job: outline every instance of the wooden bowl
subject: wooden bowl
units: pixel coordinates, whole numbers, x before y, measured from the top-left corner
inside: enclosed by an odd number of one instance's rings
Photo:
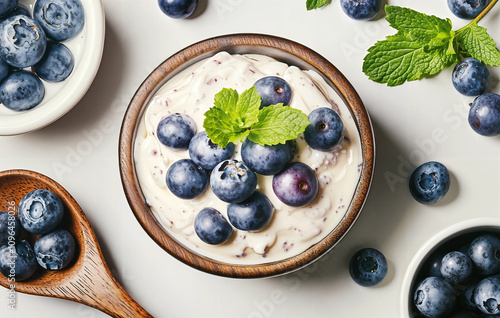
[[[174,54],[157,67],[146,79],[139,88],[132,99],[125,114],[121,129],[119,154],[122,184],[130,206],[138,221],[151,238],[166,251],[179,260],[193,267],[206,272],[226,277],[243,278],[267,277],[287,273],[303,267],[311,263],[334,247],[353,225],[365,202],[371,183],[374,165],[374,138],[370,119],[360,98],[352,86],[336,67],[319,54],[300,44],[286,39],[273,36],[257,34],[234,34],[211,38],[194,44]],[[225,51],[234,54],[263,54],[304,70],[316,70],[333,87],[349,108],[355,121],[361,138],[363,163],[361,169],[361,175],[353,199],[347,212],[338,225],[322,240],[299,255],[280,261],[256,265],[239,265],[222,263],[194,253],[171,237],[163,228],[150,209],[140,189],[134,166],[134,142],[138,125],[145,109],[154,95],[163,84],[178,73],[197,62],[221,51]]]

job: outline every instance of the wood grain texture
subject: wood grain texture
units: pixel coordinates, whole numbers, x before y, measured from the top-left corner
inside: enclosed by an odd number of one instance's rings
[[[38,267],[34,275],[28,280],[21,282],[11,282],[4,276],[0,274],[0,285],[11,290],[12,283],[16,292],[61,298],[78,302],[98,309],[113,317],[153,317],[129,296],[112,275],[103,258],[100,248],[93,231],[83,211],[73,197],[60,185],[48,177],[32,171],[24,170],[11,170],[0,172],[0,210],[8,211],[14,201],[17,210],[18,204],[23,196],[36,189],[47,189],[58,195],[62,200],[65,206],[65,213],[60,227],[64,228],[73,234],[77,247],[74,259],[67,268],[59,271],[51,271]],[[24,230],[21,239],[26,239],[33,246],[38,236],[31,235]]]
[[[145,80],[135,93],[128,107],[121,127],[119,152],[120,166],[123,187],[130,206],[140,224],[155,242],[171,255],[190,266],[206,272],[226,277],[245,278],[256,278],[272,276],[288,273],[301,268],[313,262],[333,248],[354,224],[365,202],[372,181],[375,158],[375,151],[373,129],[367,112],[357,92],[339,70],[321,55],[298,43],[280,37],[258,34],[235,34],[215,37],[194,44],[174,54],[157,67]],[[135,172],[133,153],[135,136],[140,118],[149,102],[160,87],[172,77],[191,65],[220,51],[226,51],[233,54],[241,54],[250,53],[267,55],[286,63],[304,69],[316,70],[334,88],[350,109],[361,135],[363,163],[360,168],[361,176],[351,204],[346,214],[338,226],[321,241],[300,255],[278,262],[246,266],[221,263],[198,255],[181,245],[166,233],[149,208],[140,189]]]

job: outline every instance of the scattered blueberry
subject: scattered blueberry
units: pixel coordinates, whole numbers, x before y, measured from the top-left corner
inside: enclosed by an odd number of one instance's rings
[[[3,17],[10,15],[15,9],[18,4],[18,0],[0,0],[0,18]]]
[[[343,140],[345,132],[343,123],[339,115],[333,109],[325,107],[319,108],[312,111],[308,116],[310,123],[306,128],[304,132],[304,138],[309,146],[314,149],[322,151],[330,151],[338,147]]]
[[[239,203],[232,203],[228,205],[227,212],[229,221],[235,228],[246,231],[258,231],[268,224],[272,217],[273,213],[273,207],[271,201],[262,193],[256,190],[249,198]]]
[[[191,16],[197,7],[198,3],[198,0],[158,0],[158,4],[162,12],[166,15],[172,18],[179,19],[183,19]]]
[[[474,298],[476,305],[482,313],[489,314],[500,314],[500,277],[496,276],[492,276],[484,279],[479,282],[476,288]]]
[[[196,132],[196,125],[192,118],[184,114],[176,113],[163,118],[159,123],[157,129],[157,135],[160,142],[166,146],[178,151],[185,150],[189,148],[189,144],[192,138]]]
[[[410,191],[415,200],[423,204],[433,204],[441,200],[445,196],[449,189],[450,185],[450,177],[447,168],[439,162],[431,161],[423,164],[415,169],[410,177],[409,186]]]
[[[0,57],[0,83],[9,75],[10,69],[9,65],[4,61]]]
[[[15,111],[25,111],[33,108],[40,104],[45,94],[45,89],[43,84],[37,76],[30,72],[23,70],[12,72],[3,82],[0,83],[0,102],[6,107]]]
[[[444,317],[452,312],[455,307],[457,298],[453,288],[450,284],[443,279],[438,277],[426,277],[418,286],[414,294],[414,303],[417,309],[425,316],[431,318],[437,318]]]
[[[206,131],[202,131],[193,136],[189,144],[189,154],[192,160],[198,165],[203,168],[208,170],[212,170],[216,165],[225,160],[232,158],[235,152],[235,145],[232,143],[230,143],[224,148],[219,147],[217,144],[213,143],[207,135]]]
[[[273,145],[261,145],[246,138],[241,147],[241,153],[242,159],[251,170],[262,175],[274,175],[281,171],[292,158],[291,148],[289,143]]]
[[[33,17],[43,28],[49,38],[58,41],[67,41],[77,36],[83,29],[85,22],[85,16],[83,7],[80,0],[36,0],[33,10]]]
[[[208,244],[214,245],[218,245],[223,243],[227,241],[231,235],[233,231],[232,227],[219,211],[213,208],[205,208],[198,213],[196,217],[194,222],[194,226],[195,232],[202,241]]]
[[[62,43],[49,41],[47,45],[46,51],[42,59],[32,67],[33,70],[40,78],[49,82],[60,82],[66,79],[71,73],[74,67],[74,60],[73,55],[69,49]]]
[[[261,98],[261,108],[271,105],[275,105],[281,103],[286,106],[288,106],[292,96],[292,91],[290,85],[283,79],[279,77],[273,76],[269,76],[260,79],[256,81],[254,85],[258,93]]]
[[[379,284],[386,276],[388,268],[388,264],[384,255],[378,250],[371,248],[363,248],[355,253],[352,257],[349,264],[349,271],[352,278],[359,285],[367,287]]]
[[[485,235],[480,235],[473,240],[470,245],[468,254],[474,266],[476,272],[482,275],[491,275],[496,274],[500,272],[500,239],[493,235],[489,234],[483,234]]]
[[[30,67],[40,61],[43,56],[46,49],[47,41],[45,32],[37,22],[29,17],[21,15],[17,15],[9,18],[0,23],[0,57],[11,66],[18,68]]]
[[[22,228],[20,223],[16,216],[4,211],[0,211],[0,245],[8,244],[9,240],[16,240],[20,237]]]
[[[456,16],[463,19],[474,19],[487,5],[489,1],[487,0],[447,0],[448,6],[452,13]]]
[[[298,207],[307,205],[313,201],[316,197],[318,192],[318,180],[313,170],[305,164],[300,162],[291,162],[282,171],[274,176],[272,182],[273,191],[282,202],[290,206],[294,206]]]
[[[381,7],[381,0],[340,0],[341,6],[346,15],[353,19],[358,20],[369,20],[375,17],[379,11]]]
[[[250,197],[256,188],[257,184],[257,178],[254,172],[247,167],[243,162],[232,159],[230,160],[226,160],[218,164],[212,171],[210,178],[210,185],[213,192],[218,198],[225,202],[234,203],[240,202]]]
[[[20,222],[24,229],[33,234],[45,234],[50,232],[56,228],[61,221],[64,213],[64,206],[60,198],[54,193],[48,190],[43,189],[39,189],[31,192],[26,195],[20,200],[17,214]]]
[[[173,163],[167,171],[166,183],[170,191],[175,195],[183,199],[193,199],[205,193],[209,182],[209,176],[206,170],[200,167],[191,159],[182,159]]]
[[[440,270],[443,278],[448,282],[452,284],[457,284],[464,283],[471,275],[473,270],[473,266],[471,261],[469,257],[463,253],[458,251],[452,251],[445,255],[442,260],[441,268]]]
[[[39,265],[45,269],[52,270],[59,270],[67,267],[72,260],[75,253],[76,245],[73,236],[67,231],[62,228],[39,237],[35,243],[34,248],[36,259]]]
[[[500,95],[493,93],[485,93],[475,98],[469,110],[468,120],[469,124],[476,133],[485,136],[495,136],[500,134]]]
[[[458,92],[466,96],[476,96],[484,93],[488,86],[490,78],[490,74],[485,64],[473,58],[465,58],[454,67],[452,74],[452,84]]]
[[[32,247],[26,240],[15,243],[15,246],[5,245],[0,248],[0,272],[6,277],[11,278],[13,273],[15,281],[24,281],[30,278],[35,272],[37,268],[37,264],[35,254]]]

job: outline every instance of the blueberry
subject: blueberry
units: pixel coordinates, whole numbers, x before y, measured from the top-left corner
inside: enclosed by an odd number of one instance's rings
[[[37,22],[29,17],[21,15],[17,15],[9,18],[0,23],[0,57],[11,66],[18,68],[23,68],[30,67],[40,61],[43,56],[46,49],[47,41],[45,32]]]
[[[166,146],[178,151],[185,150],[189,148],[189,144],[192,138],[196,132],[196,125],[192,118],[184,114],[176,113],[163,118],[159,123],[157,129],[157,135],[160,142]]]
[[[7,212],[0,211],[0,245],[5,245],[11,240],[16,240],[20,237],[22,228],[20,223],[16,216]]]
[[[476,305],[482,313],[489,314],[500,314],[500,277],[496,276],[492,276],[484,279],[479,282],[476,288],[475,294],[474,298]]]
[[[479,318],[475,313],[468,311],[457,311],[450,315],[449,318]]]
[[[35,234],[45,234],[55,229],[61,222],[64,212],[64,206],[60,198],[54,193],[48,190],[42,189],[37,189],[24,196],[19,203],[18,210],[18,217],[21,224],[28,232]]]
[[[448,282],[452,284],[457,284],[464,283],[471,275],[473,270],[473,266],[471,261],[469,257],[463,253],[458,251],[452,251],[443,257],[440,271],[444,279]]]
[[[469,110],[468,121],[472,129],[477,133],[484,136],[495,136],[500,134],[500,95],[493,93],[485,93],[475,98]]]
[[[196,8],[198,4],[198,0],[158,0],[158,4],[162,12],[166,15],[172,18],[179,19],[183,19],[188,17],[192,15]]]
[[[35,243],[34,248],[36,259],[39,265],[45,269],[52,270],[60,270],[68,266],[72,260],[75,254],[76,246],[74,238],[67,230],[60,229],[39,237]]]
[[[62,43],[49,41],[47,45],[47,48],[43,58],[36,64],[32,68],[33,70],[40,78],[49,82],[60,82],[66,79],[71,73],[74,67],[74,57],[70,50]]]
[[[36,0],[33,10],[33,17],[44,29],[48,37],[56,41],[67,41],[77,36],[83,29],[85,22],[85,15],[83,7],[80,0]]]
[[[319,108],[312,111],[308,116],[310,123],[306,128],[304,132],[304,138],[309,146],[314,149],[322,151],[330,151],[338,147],[343,140],[345,132],[343,123],[339,115],[333,109],[325,107]]]
[[[427,262],[426,262],[428,270],[424,275],[429,276],[442,277],[441,270],[442,259],[446,253],[446,252],[443,251],[438,249],[438,250],[432,253],[428,258]]]
[[[444,279],[436,277],[429,277],[420,282],[414,294],[414,304],[421,313],[427,317],[432,318],[437,318],[444,317],[452,312],[456,305],[457,300],[453,287],[447,282]]]
[[[474,19],[487,5],[489,1],[487,0],[447,0],[448,6],[452,13],[456,16],[463,19]]]
[[[423,204],[433,204],[441,200],[445,196],[449,189],[450,185],[450,177],[447,168],[439,162],[431,161],[432,162],[427,162],[421,165],[414,170],[410,178],[409,185],[410,192],[415,200]]]
[[[232,158],[235,152],[235,145],[232,143],[230,143],[224,148],[219,147],[218,145],[212,142],[205,131],[202,131],[193,136],[189,144],[189,154],[192,160],[198,165],[203,168],[208,170],[212,170],[217,164],[225,160]]]
[[[18,0],[0,0],[0,18],[3,17],[10,15],[15,9],[18,4]]]
[[[353,19],[358,20],[369,20],[375,17],[379,11],[381,7],[381,0],[340,0],[341,6],[346,15]]]
[[[300,162],[293,162],[288,164],[282,171],[274,176],[272,182],[273,191],[282,202],[290,206],[298,207],[307,205],[313,201],[316,197],[318,192],[318,180],[313,170],[305,164]]]
[[[261,98],[261,104],[260,108],[266,107],[270,105],[275,105],[281,103],[286,106],[288,106],[290,102],[292,95],[292,90],[289,84],[283,79],[279,77],[273,76],[269,76],[260,79],[255,82],[254,85],[258,93]]]
[[[274,175],[281,171],[292,158],[292,151],[289,143],[273,145],[261,145],[246,138],[241,147],[241,153],[242,159],[251,170],[262,175]]]
[[[481,275],[489,275],[496,274],[500,272],[500,239],[490,234],[483,234],[485,235],[480,235],[473,240],[470,244],[468,254],[472,262],[476,272]]]
[[[476,96],[482,94],[488,86],[490,78],[490,74],[485,64],[473,58],[466,58],[459,62],[454,68],[452,75],[452,84],[458,92],[466,96]]]
[[[182,159],[173,163],[168,169],[166,179],[166,183],[170,191],[175,195],[183,199],[193,199],[205,193],[209,182],[209,177],[207,171],[200,167],[190,159]]]
[[[2,59],[0,57],[0,83],[9,75],[10,69],[9,65]]]
[[[0,102],[6,107],[15,111],[25,111],[33,108],[40,104],[44,97],[45,93],[44,85],[38,77],[32,73],[24,70],[12,72],[0,85]]]
[[[35,272],[37,268],[37,264],[35,254],[32,247],[27,241],[23,240],[24,241],[17,242],[14,246],[10,245],[5,245],[0,248],[0,272],[6,277],[15,279],[15,281],[24,281],[30,278]]]
[[[14,10],[8,17],[11,17],[17,15],[23,15],[29,17],[31,17],[31,14],[28,8],[23,5],[19,4],[18,4]]]
[[[384,255],[378,250],[371,248],[363,248],[355,253],[352,257],[349,264],[349,271],[352,278],[359,285],[367,287],[379,284],[386,276],[388,268],[388,264]]]
[[[478,282],[476,280],[476,282],[466,285],[460,294],[458,298],[458,302],[461,306],[463,308],[467,310],[476,311],[478,310],[474,300],[476,285],[477,287]]]
[[[271,201],[262,192],[255,191],[249,198],[239,203],[232,203],[228,205],[227,212],[230,223],[236,228],[245,231],[259,231],[270,222],[273,214],[273,207]]]
[[[231,235],[233,231],[232,227],[219,211],[213,208],[205,208],[199,212],[195,218],[194,225],[195,232],[202,241],[208,244],[214,245],[218,245],[223,243],[227,241]]]
[[[226,160],[218,164],[212,171],[210,178],[210,185],[213,192],[218,198],[225,202],[234,203],[241,202],[251,196],[257,185],[257,178],[254,172],[247,167],[243,162],[233,159]]]

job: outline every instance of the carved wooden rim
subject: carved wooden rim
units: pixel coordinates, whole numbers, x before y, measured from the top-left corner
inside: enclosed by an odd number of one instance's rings
[[[359,215],[367,197],[373,175],[375,152],[373,130],[368,114],[358,94],[338,69],[322,56],[301,44],[279,37],[257,34],[232,34],[207,39],[196,43],[174,54],[157,67],[143,82],[133,97],[125,114],[120,133],[119,149],[120,171],[124,190],[130,206],[140,224],[155,242],[177,259],[197,269],[221,276],[239,278],[252,278],[273,276],[290,272],[310,264],[335,246],[351,227]],[[180,244],[166,233],[158,222],[146,203],[139,186],[134,167],[133,153],[136,130],[145,107],[156,92],[167,80],[194,63],[222,51],[231,53],[255,53],[268,55],[289,64],[295,65],[302,69],[313,69],[319,72],[346,102],[359,129],[361,138],[363,162],[360,179],[350,206],[344,217],[334,230],[321,241],[299,255],[281,261],[255,265],[235,265],[223,263],[201,256]]]

